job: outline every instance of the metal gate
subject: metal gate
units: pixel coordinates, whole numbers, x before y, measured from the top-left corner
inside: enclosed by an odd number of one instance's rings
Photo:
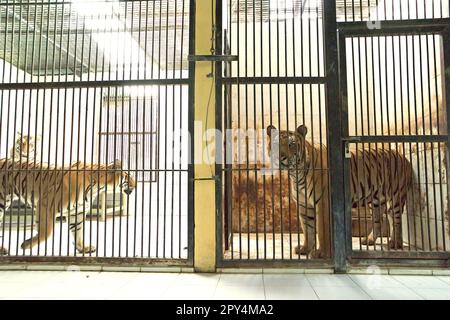
[[[12,0],[0,2],[0,123],[0,231],[1,263],[17,261],[52,261],[82,263],[116,263],[193,265],[193,222],[191,146],[190,136],[192,119],[192,65],[186,58],[192,50],[192,0],[121,0],[33,1]]]
[[[373,263],[402,264],[413,266],[448,266],[450,251],[448,170],[449,142],[448,128],[450,111],[448,109],[450,76],[447,71],[450,64],[450,26],[448,1],[386,1],[364,5],[359,1],[347,1],[343,18],[339,24],[340,87],[342,114],[342,134],[345,159],[344,166],[346,230],[346,251],[351,263],[365,265]]]
[[[223,156],[216,170],[222,174],[217,184],[218,228],[218,261],[221,266],[279,266],[334,265],[338,271],[343,271],[347,262],[358,264],[382,263],[447,266],[449,257],[448,120],[449,82],[447,69],[449,62],[449,5],[448,1],[370,0],[305,1],[232,0],[219,2],[216,17],[216,54],[238,56],[238,61],[217,65],[217,127],[223,130]],[[295,140],[302,135],[316,163],[297,161],[303,154],[290,147],[289,141]],[[297,248],[305,244],[309,226],[319,236],[313,248]],[[327,212],[319,221],[321,201],[314,198],[319,190],[327,199]],[[310,255],[322,240],[330,255]],[[270,151],[276,139],[285,150]],[[314,183],[302,183],[298,176],[311,178]],[[305,212],[315,212],[313,218]],[[291,187],[294,180],[298,188]]]
[[[299,192],[290,187],[288,170],[280,167],[277,158],[269,151],[267,129],[271,125],[282,131],[294,131],[303,124],[308,128],[307,140],[316,146],[321,162],[315,166],[315,174],[318,180],[328,181],[328,173],[326,149],[327,141],[326,88],[324,14],[324,1],[275,1],[261,0],[255,1],[231,0],[218,3],[216,32],[220,35],[216,42],[216,54],[238,56],[238,61],[217,66],[217,112],[220,116],[217,123],[223,134],[223,158],[216,171],[221,173],[218,183],[218,204],[221,214],[218,218],[219,243],[217,257],[220,265],[227,266],[258,265],[305,265],[328,266],[331,262],[331,250],[327,250],[321,258],[304,253],[298,254],[298,249],[304,242],[303,222],[299,217],[299,208],[293,197],[293,192],[300,198]],[[324,211],[326,223],[318,224],[317,228],[324,228],[329,246],[330,240],[329,210]],[[328,193],[326,190],[323,195],[325,206],[329,204]],[[309,192],[319,191],[320,187],[311,184]],[[318,243],[312,243],[310,252],[319,248]],[[315,203],[307,210],[314,210],[322,204]],[[304,168],[297,168],[304,173]]]

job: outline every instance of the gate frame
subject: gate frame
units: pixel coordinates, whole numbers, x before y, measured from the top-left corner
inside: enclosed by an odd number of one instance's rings
[[[330,194],[330,211],[331,218],[330,229],[333,244],[332,249],[333,253],[331,259],[323,260],[296,259],[290,260],[273,259],[263,260],[229,260],[223,258],[224,240],[223,242],[224,228],[223,219],[225,207],[223,189],[228,188],[224,183],[224,177],[226,173],[222,164],[216,164],[216,239],[217,243],[216,254],[217,267],[226,268],[250,267],[257,268],[334,268],[335,272],[341,273],[346,271],[346,252],[343,246],[345,238],[343,233],[345,220],[343,207],[344,201],[342,173],[342,165],[343,149],[338,147],[341,143],[340,137],[341,129],[340,118],[340,109],[336,102],[339,98],[338,75],[338,52],[337,29],[336,0],[323,0],[323,26],[324,56],[325,73],[324,77],[285,77],[281,81],[274,76],[241,78],[237,77],[223,78],[221,62],[216,63],[216,128],[223,132],[222,118],[223,114],[223,95],[222,90],[233,85],[272,84],[316,84],[325,86],[325,99],[324,103],[328,129],[326,138],[330,147],[328,149],[328,166],[330,181],[330,189],[339,190]],[[223,3],[228,0],[216,0],[216,54],[227,54],[222,52],[223,38],[222,11]]]
[[[448,107],[450,102],[450,58],[450,18],[436,18],[434,19],[397,20],[380,21],[381,28],[369,29],[366,21],[350,22],[338,22],[339,68],[339,86],[340,96],[339,100],[341,112],[342,131],[340,133],[340,143],[339,148],[343,151],[346,143],[384,143],[413,142],[424,143],[428,142],[447,143],[447,157],[450,156],[450,132],[447,128],[447,135],[422,135],[404,136],[400,135],[380,136],[355,136],[349,137],[348,132],[347,65],[346,38],[357,36],[365,37],[407,35],[436,34],[441,35],[442,42],[441,57],[445,72],[443,94],[444,99],[443,103],[447,111],[446,118],[448,129],[450,125],[450,111]],[[340,248],[346,252],[346,259],[349,265],[364,267],[370,265],[377,265],[402,267],[450,267],[450,252],[374,252],[354,251],[352,247],[352,237],[350,187],[350,170],[349,159],[341,158],[345,168],[342,172],[344,183],[345,229],[340,228],[340,232],[345,233],[345,248]],[[448,201],[447,205],[450,211],[450,189],[447,189]],[[448,164],[447,173],[447,183],[448,183],[450,175]]]

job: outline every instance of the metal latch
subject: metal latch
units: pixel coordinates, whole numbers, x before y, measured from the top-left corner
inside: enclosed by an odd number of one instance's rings
[[[349,137],[342,139],[344,143],[344,150],[345,158],[350,159],[352,156],[349,145],[352,143],[356,143],[361,142],[361,137]]]
[[[347,159],[351,159],[351,154],[349,146],[349,142],[345,142],[345,158]]]

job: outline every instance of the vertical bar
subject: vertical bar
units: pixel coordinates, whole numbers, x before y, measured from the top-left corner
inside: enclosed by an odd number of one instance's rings
[[[223,243],[224,225],[222,221],[222,214],[217,214],[222,212],[222,210],[228,210],[222,205],[223,195],[223,169],[224,167],[222,163],[217,163],[216,161],[215,170],[217,179],[215,183],[216,193],[215,192],[216,200],[216,208],[217,212],[215,217],[217,225],[216,226],[216,235],[215,240],[217,244],[216,253],[216,261],[222,261],[224,248]],[[218,61],[215,65],[215,95],[216,99],[215,104],[215,111],[216,115],[215,120],[215,127],[223,132],[224,127],[222,114],[223,88],[222,78],[223,76],[222,63]],[[223,0],[217,0],[215,3],[215,11],[211,11],[214,17],[213,26],[215,30],[215,38],[214,44],[215,50],[214,54],[222,54],[224,49],[222,48],[223,34],[222,32],[223,28]],[[216,142],[216,150],[220,150],[224,146],[223,142],[219,147],[220,142]],[[212,5],[211,10],[214,10],[214,5]],[[224,129],[228,129],[226,125]],[[228,214],[232,214],[232,212],[228,212]],[[225,237],[229,235],[225,233]],[[232,201],[230,198],[228,201]]]
[[[416,60],[415,55],[416,47],[415,40],[416,36],[415,35],[411,37],[412,39],[412,50],[413,64],[414,62],[413,69],[413,86],[414,106],[415,134],[417,135],[419,134],[418,127],[418,116],[417,112],[418,104],[417,92],[418,92],[416,85]],[[420,210],[420,228],[421,244],[422,250],[425,250],[424,242],[423,227],[422,210]],[[417,169],[418,173],[420,173],[420,160],[417,154]],[[422,185],[421,184],[420,174],[418,175],[418,186]],[[422,208],[421,197],[419,197],[419,207]],[[419,142],[416,142],[416,148],[419,152]]]
[[[322,85],[316,85],[318,93],[318,103],[319,115],[318,119],[319,125],[319,135],[320,165],[319,170],[321,185],[324,185],[324,174],[328,175],[327,168],[324,167],[324,160],[323,153],[324,149],[323,136],[323,126],[328,129],[328,123],[322,124],[322,118],[323,114],[322,111]],[[326,257],[331,257],[331,238],[329,235],[331,231],[330,218],[331,213],[329,211],[329,189],[328,191],[324,196],[327,203],[326,208],[328,208],[328,212],[322,212],[323,217],[322,220],[322,225],[324,234],[323,240],[329,243],[326,246],[323,242],[324,248],[324,253]],[[316,8],[316,33],[317,45],[316,43],[317,51],[317,77],[323,76],[323,73],[321,73],[321,69],[323,64],[323,60],[321,60],[321,52],[323,52],[323,43],[319,42],[320,36],[319,14],[320,8],[323,14],[323,1],[321,1],[319,5],[318,1]],[[324,235],[328,234],[328,237]],[[322,19],[324,18],[322,15]]]
[[[352,37],[348,39],[350,39],[351,43],[351,59],[352,87],[353,91],[354,107],[353,114],[354,112],[354,129],[353,134],[356,136],[363,135],[363,127],[361,127],[361,132],[359,132],[358,123],[358,111],[357,107],[358,103],[357,98],[357,86],[356,75],[357,77],[355,66],[355,40],[359,40],[359,38]],[[361,205],[359,199],[357,199],[358,201],[356,204],[357,208],[358,222],[358,229],[361,230]],[[357,160],[360,156],[364,156],[364,152],[358,149],[360,145],[356,144],[356,151],[355,155]],[[353,169],[357,171],[355,175],[360,176],[360,169],[357,165],[359,161],[355,161],[355,168],[351,167],[350,171]],[[358,240],[359,250],[362,250],[361,241],[361,235],[359,235]],[[357,56],[359,62],[360,60],[360,51],[358,45],[358,54]],[[360,99],[362,95],[361,84],[360,87]],[[361,120],[363,115],[361,111]]]
[[[276,9],[276,25],[277,23],[276,32],[276,36],[277,40],[276,45],[276,67],[277,71],[276,75],[279,79],[280,75],[280,21],[279,0],[277,0]],[[280,208],[280,229],[281,233],[280,237],[281,251],[281,259],[284,259],[284,250],[283,227],[283,197],[282,182],[281,184],[282,178],[282,170],[278,170],[278,178],[280,182],[279,190]],[[277,111],[278,127],[280,131],[282,130],[281,125],[281,110],[280,85],[279,81],[276,85],[277,91],[277,101],[276,99]],[[275,221],[273,221],[273,222],[275,226]],[[288,128],[285,129],[288,130]]]
[[[288,185],[288,221],[289,243],[289,259],[292,260],[292,236],[291,215],[291,193],[292,191],[290,185]],[[284,67],[285,68],[284,72],[286,77],[288,76],[288,63],[287,30],[287,13],[286,2],[284,2],[284,45],[285,53],[284,58],[285,62]],[[285,87],[286,121],[286,127],[289,131],[289,100],[288,98],[289,86],[286,82]],[[284,242],[284,238],[282,237],[281,241]],[[282,224],[284,223],[282,220]]]
[[[403,58],[402,53],[402,39],[406,40],[406,36],[398,36],[399,54],[400,74],[399,76],[401,89],[403,86],[403,66],[402,62]],[[403,90],[400,90],[400,96],[401,118],[401,134],[402,136],[406,135],[404,116],[405,115],[404,104],[403,94]],[[410,244],[411,244],[411,240],[409,220],[409,215],[408,211],[406,217],[406,222],[408,241],[408,251],[412,250],[411,249]],[[404,142],[402,145],[402,156],[407,160],[406,151],[406,145]],[[402,207],[401,215],[403,216],[404,207]],[[406,207],[407,209],[407,203],[405,203]],[[409,101],[409,95],[408,98]],[[409,108],[408,111],[409,113]]]
[[[430,133],[432,136],[433,132],[433,118],[432,107],[431,84],[431,71],[430,50],[429,46],[430,42],[429,40],[429,36],[427,33],[426,38],[426,53],[427,77],[428,89],[427,87],[428,95],[428,105]],[[437,210],[436,195],[436,187],[435,170],[435,166],[434,147],[434,143],[430,143],[431,151],[431,169],[432,173],[431,175],[433,195],[434,215],[434,226],[436,249],[437,251],[439,247],[438,240]],[[434,3],[432,12],[434,18]],[[431,220],[429,220],[427,225],[431,225]],[[432,252],[431,242],[430,240],[430,249]],[[427,195],[427,202],[429,202],[428,199],[428,192]],[[436,100],[438,97],[436,94]],[[439,124],[438,122],[437,126],[438,128]],[[434,37],[434,35],[431,36]],[[430,237],[431,240],[431,234]]]
[[[410,91],[411,93],[410,76],[410,63],[409,58],[410,56],[409,36],[405,36],[405,40],[406,44],[405,48],[406,54],[406,67],[407,89],[407,98],[408,120],[408,135],[412,135],[411,120],[412,113],[411,110],[411,98]],[[414,203],[412,207],[413,212],[412,214],[413,218],[412,221],[414,232],[414,249],[417,249],[417,235],[416,220],[415,213],[416,209]],[[413,161],[412,150],[413,144],[409,142],[409,158],[412,166]],[[416,195],[416,191],[413,191],[413,197],[419,196],[421,195]],[[409,248],[411,251],[411,242],[409,242]],[[409,8],[408,10],[408,19],[409,17]],[[415,190],[415,186],[413,185],[413,190]],[[414,49],[414,43],[412,47]],[[408,235],[410,230],[408,229]],[[409,220],[409,217],[406,218]],[[412,65],[414,65],[414,61],[413,63]],[[413,80],[414,82],[414,77]]]
[[[41,81],[40,77],[41,75],[41,58],[42,38],[43,38],[42,34],[43,24],[43,6],[44,5],[40,4],[41,11],[40,18],[40,24],[38,28],[39,32],[39,44],[37,61],[38,65],[37,76],[37,82]],[[38,114],[37,110],[39,109],[39,95],[40,89],[37,93],[36,104],[36,113],[34,127],[34,136],[37,136],[38,124]],[[34,171],[32,175],[34,179],[33,180],[33,185],[34,183],[33,190],[35,186],[37,176],[43,177],[38,173]],[[41,187],[42,183],[42,179],[39,179],[39,194],[38,198],[40,199],[42,196],[42,192]],[[39,200],[38,207],[39,217],[42,217],[41,213],[42,205]],[[34,159],[33,170],[37,169],[37,160],[35,156]],[[40,252],[40,247],[42,243],[38,242],[37,249],[39,256]],[[43,96],[42,101],[45,106],[45,90],[43,90]],[[45,256],[46,254],[47,244],[45,240],[44,250]],[[39,224],[42,224],[42,219],[39,219]],[[37,16],[37,12],[35,12],[35,19]],[[47,229],[47,221],[45,221],[46,227]],[[38,232],[41,230],[38,228]],[[36,23],[35,26],[36,29]]]
[[[46,35],[41,34],[41,37],[45,37],[45,49],[44,78],[44,82],[47,82],[48,60],[48,47],[50,40],[49,35],[50,13],[50,5],[47,6],[46,27]],[[40,152],[40,167],[39,171],[40,175],[40,189],[42,189],[42,181],[44,174],[48,175],[50,170],[47,166],[46,170],[47,169],[44,173],[43,158],[43,152]],[[44,90],[43,104],[42,115],[41,132],[44,133],[45,122],[46,108],[47,103],[45,97],[47,90]],[[53,100],[53,91],[54,90],[50,89],[50,119],[51,119]],[[40,150],[44,150],[44,140],[46,137],[42,134]],[[50,150],[51,144],[51,125],[49,131],[48,147]],[[45,243],[45,255],[47,255],[48,243],[48,239],[46,236]],[[50,228],[49,223],[46,219],[46,233],[48,233],[48,228]],[[42,6],[42,19],[43,17],[44,6]],[[46,210],[50,210],[48,202]],[[51,224],[54,225],[54,219],[52,219]],[[35,147],[37,149],[37,143]],[[35,153],[35,158],[37,155]]]
[[[3,57],[6,57],[7,38],[8,22],[8,11],[9,7],[5,4],[5,29],[4,36]],[[6,211],[7,210],[3,209],[3,214],[1,224],[1,243],[0,250],[4,251],[5,229],[5,222]],[[6,59],[3,59],[2,70],[1,82],[3,83],[5,82],[6,64]],[[2,105],[5,98],[5,90],[1,90],[0,93],[1,93],[0,97]],[[4,106],[0,110],[0,128],[3,120],[3,114]],[[8,178],[7,169],[8,165],[5,165],[3,174]],[[0,147],[2,144],[2,140],[3,134],[2,134],[4,130],[0,130]],[[8,150],[7,146],[8,142],[8,131],[6,131],[6,149]],[[7,162],[9,156],[7,150],[6,153],[5,158]],[[1,15],[1,10],[0,13]]]
[[[143,79],[147,79],[147,60],[148,30],[149,10],[148,12],[149,2],[145,1],[145,14],[144,49],[144,58],[143,56],[144,74]],[[144,218],[147,207],[144,202],[145,196],[145,188],[146,184],[143,182],[142,188],[142,192],[141,209],[142,213],[141,232],[141,256],[144,257],[144,250],[145,220]],[[145,85],[143,88],[144,93],[143,110],[143,117],[142,122],[143,130],[146,131],[147,127],[148,120],[146,121],[147,90],[147,88]],[[144,171],[143,174],[146,176],[147,172],[145,164],[147,160],[145,156],[146,154],[146,146],[145,142],[146,138],[146,135],[144,135],[144,141],[142,149],[143,154],[142,159],[142,167]],[[139,45],[141,42],[141,20],[139,20]],[[150,170],[152,169],[152,150],[150,147]],[[149,132],[150,130],[150,145],[153,138],[153,134],[150,126]],[[153,172],[149,171],[150,179],[150,185],[152,182]],[[140,72],[140,63],[137,78],[141,80]],[[152,106],[150,101],[150,113],[152,112]],[[149,198],[150,206],[151,208],[151,195]],[[150,114],[150,123],[151,125],[152,118]],[[142,6],[142,2],[140,0],[140,7]],[[150,230],[148,230],[148,234],[150,235]],[[139,11],[142,12],[142,9]]]
[[[167,114],[168,106],[168,87],[166,84],[164,87],[165,92],[164,97],[165,108],[164,121],[164,131],[165,129],[164,138],[164,144],[165,148],[164,155],[164,180],[163,203],[163,258],[166,258],[166,235],[167,211],[167,187],[168,153],[168,149],[167,145],[168,141],[167,137],[168,133],[168,128],[167,130],[168,122],[168,118]],[[168,45],[169,41],[168,32],[169,27],[168,23],[169,19],[169,0],[166,3],[166,25],[165,27],[166,31],[165,52],[165,78],[168,79],[168,53],[169,49]]]
[[[20,57],[20,52],[22,25],[22,6],[20,6],[19,15],[19,20],[18,41],[18,45],[17,49],[18,53],[17,63],[16,82],[19,82]],[[19,233],[20,217],[20,205],[18,209],[17,220],[17,226],[16,230],[17,234],[16,241],[16,255],[18,255],[19,247],[19,237],[20,231]],[[16,91],[15,102],[14,128],[13,131],[16,135],[16,124],[17,116],[18,100],[19,90]],[[20,158],[19,157],[20,168],[22,165],[22,149],[23,145],[21,141],[19,148],[21,149],[19,150]],[[14,51],[14,47],[12,47],[10,51]],[[28,148],[27,153],[31,152]],[[21,169],[18,173],[21,174]],[[13,214],[10,214],[11,219]],[[26,199],[24,201],[26,204]],[[16,18],[16,15],[13,16]],[[19,197],[22,199],[22,196]],[[25,211],[26,214],[26,208]],[[12,221],[12,219],[9,220]],[[12,65],[12,60],[11,63]]]
[[[253,122],[254,140],[254,152],[255,158],[253,159],[255,162],[254,164],[255,194],[258,195],[258,187],[259,189],[258,178],[258,170],[257,166],[258,160],[256,155],[258,154],[257,149],[257,139],[258,141],[256,114],[257,116],[256,103],[256,84],[253,84]],[[253,61],[253,76],[256,76],[256,21],[255,0],[253,0],[252,7],[253,5],[253,29],[252,35]],[[259,213],[258,206],[258,196],[257,197],[255,203],[255,208],[256,244],[256,260],[259,260],[259,238],[258,227],[259,229],[258,218]]]
[[[245,146],[246,164],[245,168],[246,178],[246,187],[245,189],[248,195],[249,189],[249,174],[250,170],[249,163],[249,141],[248,137],[249,127],[249,106],[248,102],[249,98],[248,93],[248,84],[245,84]],[[245,61],[244,68],[244,75],[247,79],[248,75],[248,1],[244,0],[245,9],[244,14],[245,19],[244,26],[244,43],[245,41],[244,50],[244,57]],[[249,261],[251,254],[251,249],[250,242],[251,244],[250,223],[250,201],[247,196],[246,206],[247,234],[247,258]]]
[[[24,122],[25,104],[26,94],[27,90],[23,90],[22,101],[22,110],[21,129],[21,133],[23,133],[24,129]],[[30,14],[30,5],[28,5],[27,8],[26,29],[25,43],[28,43],[29,26]],[[24,63],[25,69],[23,82],[26,82],[27,66],[28,44],[25,48],[25,58]],[[27,219],[26,217],[27,213],[25,212],[23,227],[24,232],[23,233],[23,241],[27,240],[26,239],[26,227]],[[28,196],[28,190],[26,190],[25,193],[25,199],[27,202]],[[28,151],[26,162],[29,162],[29,153]],[[25,256],[25,249],[22,250],[22,255]],[[29,92],[29,98],[31,101],[31,92]],[[33,206],[31,209],[31,214],[33,214]],[[30,204],[27,204],[27,210],[29,205]],[[29,128],[28,126],[28,130],[29,132]],[[26,169],[27,173],[28,169]],[[1,114],[0,117],[1,119]],[[36,157],[36,152],[35,155]]]
[[[263,36],[264,32],[263,25],[264,27],[263,12],[263,1],[260,1],[260,60],[260,76],[263,77],[264,75],[264,55]],[[267,239],[266,216],[266,176],[267,175],[263,174],[263,208],[264,214],[263,218],[264,228],[264,260],[268,259],[267,258]],[[266,128],[265,123],[264,100],[264,85],[260,84],[261,104],[261,120],[262,128],[264,129]],[[265,166],[266,161],[264,156],[266,152],[263,152],[263,163]]]
[[[150,74],[150,78],[153,78],[154,73],[154,65],[153,61],[155,49],[155,40],[154,42],[155,34],[155,17],[156,1],[152,1],[152,15],[151,54],[152,59],[151,61]],[[148,251],[148,256],[151,257],[152,239],[152,203],[153,199],[152,188],[153,183],[150,183],[149,190],[149,197],[150,201],[149,212],[149,222],[148,226],[149,230]],[[154,173],[157,178],[159,173],[157,170],[156,172],[157,166],[153,167],[153,163],[154,159],[153,154],[153,150],[156,138],[159,135],[156,133],[152,138],[150,144],[150,148],[151,158],[150,156],[151,169],[155,171],[151,171],[152,179],[153,181],[153,175]],[[151,111],[150,117],[151,119],[151,124],[150,129],[152,133],[155,130],[153,121],[154,109],[153,92],[150,105]],[[145,61],[145,68],[147,71],[147,58]],[[147,1],[147,8],[149,4]],[[159,108],[159,105],[155,106]],[[147,79],[147,73],[146,76]]]
[[[347,115],[340,110],[342,101],[339,100],[338,75],[338,70],[336,62],[344,63],[345,57],[345,45],[344,41],[340,41],[339,48],[341,55],[338,57],[338,50],[336,14],[336,0],[324,1],[324,43],[326,43],[325,50],[325,74],[328,79],[326,86],[326,100],[328,131],[328,135],[327,140],[329,145],[328,152],[328,158],[330,177],[330,191],[332,189],[330,207],[333,214],[332,220],[333,224],[334,264],[336,272],[345,272],[346,268],[346,257],[347,259],[346,244],[348,241],[346,237],[346,220],[351,219],[344,210],[343,175],[343,154],[341,138],[342,134],[341,127],[342,121]],[[341,87],[343,99],[345,99],[345,93]],[[339,101],[337,108],[332,106],[336,106],[336,101]],[[344,74],[346,69],[342,69]],[[340,85],[346,85],[341,82]],[[333,119],[333,121],[328,121],[329,119]]]
[[[443,98],[443,106],[445,106],[444,110],[446,110],[446,118],[447,132],[448,139],[446,149],[446,157],[447,161],[446,166],[447,166],[446,171],[447,175],[446,179],[447,185],[447,198],[450,199],[450,188],[448,187],[448,183],[450,180],[450,162],[449,164],[450,156],[450,136],[448,132],[450,123],[450,112],[449,108],[450,100],[450,89],[449,91],[450,83],[450,73],[445,71],[445,76],[443,90],[444,91]],[[443,70],[448,70],[450,67],[450,30],[448,27],[442,35],[441,45],[442,43],[441,55],[440,55],[443,59]],[[447,202],[447,207],[445,211],[450,212],[450,202],[448,199]]]
[[[242,260],[242,220],[241,195],[239,192],[238,197],[239,227],[239,260]],[[240,132],[241,128],[241,87],[239,83],[237,86],[237,124],[238,132]],[[239,54],[240,52],[240,32],[241,34],[240,25],[240,18],[241,20],[240,12],[240,0],[237,0],[237,24],[236,49]],[[241,140],[238,136],[237,152],[238,164],[238,186],[240,187],[242,182],[241,179]],[[237,77],[240,77],[241,73],[241,68],[240,57],[237,62]]]
[[[157,207],[156,226],[156,257],[159,257],[159,245],[160,225],[159,221],[160,221],[159,215],[160,205],[160,178],[162,172],[158,171],[158,177],[157,192],[156,190],[157,197],[157,201],[156,209]],[[159,7],[159,15],[158,30],[159,28],[158,37],[158,61],[157,65],[160,66],[161,64],[161,51],[162,19],[162,0],[160,0]],[[161,119],[158,115],[157,122],[157,128],[158,136],[156,146],[158,154],[157,161],[158,165],[157,166],[158,170],[160,169],[159,163],[160,159],[159,154],[161,152],[160,147],[160,129]],[[158,96],[157,94],[158,107],[161,108],[161,89],[162,88],[158,87]],[[157,73],[157,78],[161,80],[161,68],[158,68]]]
[[[441,127],[441,116],[440,111],[441,105],[439,102],[440,96],[439,92],[437,64],[437,60],[441,58],[440,53],[439,55],[436,51],[437,44],[436,39],[437,36],[439,40],[441,35],[433,34],[433,53],[435,84],[436,109],[437,117],[436,115],[437,129],[437,133],[439,136],[442,132]],[[443,251],[446,251],[446,244],[445,225],[444,208],[443,181],[442,166],[440,165],[438,166],[439,174],[438,172],[439,180],[439,189],[440,203],[442,223],[441,224],[442,229],[443,247]],[[438,143],[438,163],[442,165],[441,144],[442,143]],[[445,88],[445,83],[444,85],[441,89]],[[442,4],[442,1],[439,2]],[[442,18],[442,11],[441,16]]]
[[[297,222],[297,240],[298,256],[298,260],[302,259],[301,258],[300,249],[301,244],[301,240],[300,231],[301,227],[299,211],[299,207],[298,201],[300,199],[299,194],[299,188],[296,188],[296,197],[297,201],[294,202],[295,207],[295,211]],[[296,50],[295,21],[296,21],[295,17],[295,13],[293,13],[292,26],[292,33],[293,53],[292,57],[293,73],[293,77],[297,76],[297,57]],[[294,84],[294,111],[295,115],[294,120],[294,124],[295,130],[299,126],[298,117],[297,92],[297,84]],[[303,6],[300,12],[300,24],[302,24],[303,14]],[[296,165],[296,179],[298,182],[298,176],[299,172],[298,163]],[[301,50],[300,55],[300,61],[303,66],[303,62],[302,60],[303,56],[303,52]],[[301,40],[300,43],[302,47],[303,40]]]

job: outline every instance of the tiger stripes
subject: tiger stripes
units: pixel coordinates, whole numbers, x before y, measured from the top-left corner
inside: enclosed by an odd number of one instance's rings
[[[0,159],[0,209],[2,217],[11,204],[12,195],[19,197],[31,203],[34,198],[35,218],[37,226],[37,234],[33,237],[22,242],[21,249],[30,249],[47,239],[53,233],[53,223],[57,212],[69,211],[69,227],[74,238],[77,250],[82,253],[92,253],[97,249],[93,246],[85,246],[83,225],[85,220],[85,211],[70,210],[76,207],[89,209],[90,199],[106,188],[119,188],[128,195],[135,189],[136,185],[135,179],[127,173],[121,170],[121,163],[116,162],[109,164],[88,164],[79,162],[69,167],[57,167],[46,164],[33,162],[25,162],[19,163],[10,159]],[[0,248],[0,254],[7,254],[6,248]]]
[[[382,227],[381,225],[383,217],[386,215],[389,221],[390,231],[389,248],[394,249],[403,249],[402,217],[405,207],[410,212],[414,212],[415,208],[419,208],[419,204],[414,200],[420,199],[420,191],[416,190],[416,186],[414,174],[412,166],[409,160],[404,156],[395,150],[383,147],[372,148],[368,149],[360,149],[351,153],[350,164],[350,186],[352,207],[367,207],[372,210],[373,220],[373,228],[368,237],[361,240],[361,245],[374,245],[377,239],[381,234]]]

